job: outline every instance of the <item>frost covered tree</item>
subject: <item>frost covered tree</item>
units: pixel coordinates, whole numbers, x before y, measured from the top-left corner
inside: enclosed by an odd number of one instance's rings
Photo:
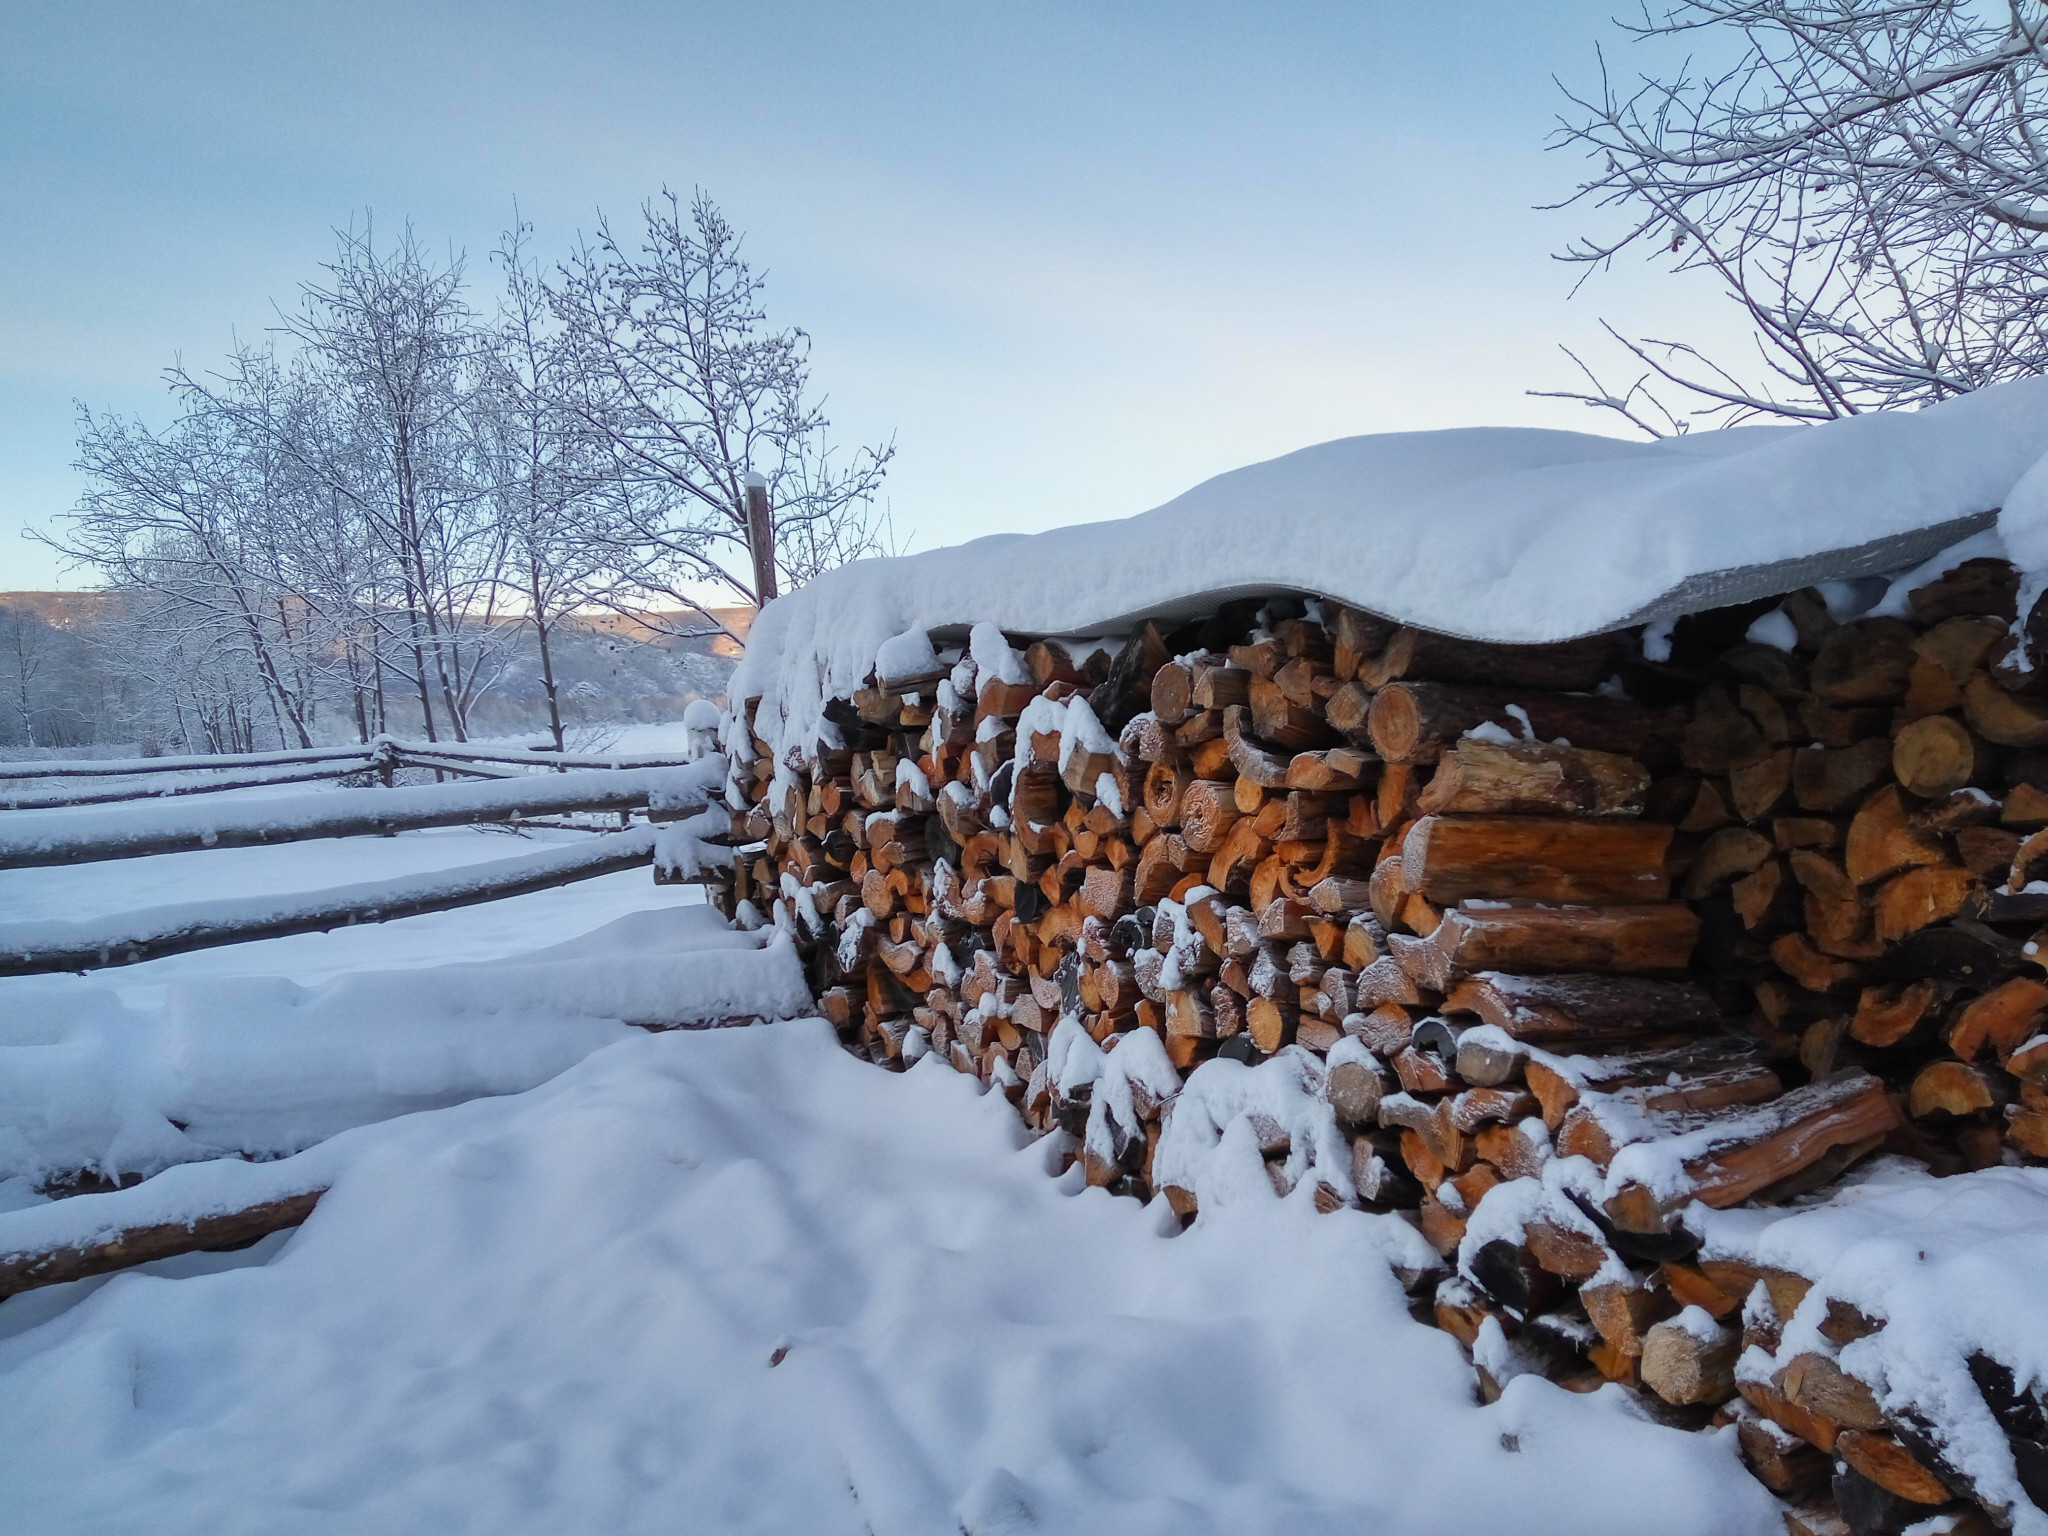
[[[1565,395],[1621,413],[1652,434],[1684,430],[1691,418],[1823,420],[1878,407],[1918,406],[2048,366],[2048,7],[2031,0],[1685,0],[1624,29],[1659,61],[1631,86],[1603,77],[1598,92],[1575,96],[1559,140],[1590,155],[1594,169],[1573,200],[1614,210],[1620,223],[1564,252],[1573,261],[1604,263],[1631,249],[1708,276],[1744,311],[1757,339],[1753,362],[1709,357],[1688,342],[1619,336],[1641,373],[1626,389],[1607,389],[1583,362],[1592,389]]]
[[[616,584],[614,570],[625,540],[619,512],[625,498],[606,441],[575,406],[580,390],[577,353],[553,321],[538,266],[526,255],[527,225],[509,231],[496,255],[504,271],[504,294],[485,356],[483,379],[473,416],[487,476],[493,517],[505,545],[505,578],[525,623],[534,635],[549,728],[557,751],[564,747],[562,692],[555,665],[555,631],[567,616],[605,598]]]
[[[160,428],[80,408],[78,461],[88,488],[52,545],[126,594],[115,657],[151,701],[134,717],[138,736],[212,751],[312,743],[350,726],[360,740],[385,731],[468,740],[476,711],[495,690],[487,727],[527,729],[538,711],[559,746],[570,723],[564,704],[586,696],[614,709],[717,685],[717,664],[592,626],[590,610],[607,607],[676,637],[717,634],[716,592],[746,601],[874,546],[872,503],[891,450],[864,450],[839,468],[809,386],[803,333],[768,330],[736,236],[702,198],[686,213],[671,198],[631,257],[604,232],[550,281],[518,225],[498,252],[502,280],[493,309],[474,302],[460,257],[437,258],[410,229],[380,241],[368,223],[338,232],[336,253],[262,345],[239,345],[213,367],[168,369],[174,412]],[[772,539],[747,542],[754,476],[778,504]],[[646,610],[664,601],[685,608],[681,620]],[[538,682],[520,658],[530,635]]]
[[[701,191],[687,205],[667,191],[644,206],[637,245],[604,221],[548,283],[549,302],[576,352],[580,413],[613,454],[630,560],[630,585],[646,596],[669,600],[716,628],[700,595],[707,588],[755,605],[826,568],[879,549],[882,533],[873,504],[895,449],[888,443],[860,448],[842,461],[831,446],[822,402],[810,396],[809,338],[801,329],[771,329],[761,302],[766,281],[742,257],[740,235]],[[749,476],[764,482],[773,522],[764,535],[749,524]]]
[[[67,531],[49,539],[62,553],[101,572],[112,584],[152,598],[159,622],[185,631],[193,654],[233,653],[251,670],[279,744],[309,746],[313,742],[319,638],[280,558],[293,547],[281,535],[278,511],[301,492],[288,459],[276,451],[269,422],[285,386],[264,355],[244,353],[234,395],[184,387],[178,419],[162,431],[81,409],[78,464],[88,483]]]
[[[484,340],[465,294],[461,260],[435,261],[409,226],[389,248],[379,248],[369,222],[343,231],[325,281],[304,286],[300,308],[282,326],[298,344],[327,405],[324,430],[291,439],[300,462],[330,495],[349,502],[394,575],[391,609],[378,609],[394,623],[429,741],[437,738],[435,703],[456,740],[465,740],[467,711],[504,666],[503,632],[497,608],[505,540],[489,516],[469,413],[475,399]]]

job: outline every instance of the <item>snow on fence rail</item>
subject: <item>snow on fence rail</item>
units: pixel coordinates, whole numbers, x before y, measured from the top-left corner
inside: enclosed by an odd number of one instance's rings
[[[684,766],[695,759],[651,754],[566,754],[543,749],[479,748],[457,743],[413,742],[385,736],[359,746],[265,753],[121,760],[0,762],[0,809],[39,810],[181,796],[335,778],[372,771],[382,774],[388,787],[392,772],[399,767],[421,767],[445,774],[487,778],[518,777],[531,770],[553,772]],[[61,786],[8,787],[13,781],[79,778],[143,779],[90,790]]]
[[[109,804],[135,800],[173,798],[232,790],[336,779],[368,771],[377,766],[370,760],[358,759],[332,763],[319,762],[255,770],[184,774],[153,778],[144,786],[125,781],[85,788],[72,785],[50,788],[0,788],[0,811],[36,811]]]
[[[480,747],[464,743],[421,742],[381,735],[368,743],[333,747],[244,754],[193,755],[127,759],[39,760],[0,762],[0,780],[51,778],[132,776],[171,772],[255,768],[321,762],[330,763],[354,760],[373,762],[384,756],[430,755],[455,760],[502,763],[551,769],[680,766],[689,759],[653,754],[558,753],[541,748]]]
[[[372,744],[233,755],[194,755],[128,759],[65,760],[0,762],[0,780],[124,776],[228,768],[251,768],[373,758],[376,750]]]
[[[651,808],[658,819],[671,819],[703,810],[709,791],[722,783],[726,761],[716,756],[687,767],[586,770],[475,783],[342,790],[271,800],[218,804],[134,805],[86,818],[60,813],[17,812],[0,820],[0,869],[55,865],[178,852],[513,820],[538,814]]]
[[[527,856],[296,895],[225,899],[162,906],[104,918],[0,924],[0,976],[76,971],[136,963],[190,950],[396,919],[520,895],[648,864],[664,829],[643,825]],[[695,875],[698,861],[685,855],[676,861],[676,880]]]

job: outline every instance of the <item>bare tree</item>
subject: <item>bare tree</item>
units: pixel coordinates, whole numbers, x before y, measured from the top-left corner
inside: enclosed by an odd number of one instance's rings
[[[380,607],[378,616],[396,618],[428,739],[436,739],[435,696],[456,739],[466,739],[467,710],[502,665],[502,632],[494,606],[504,545],[483,507],[467,420],[482,342],[464,294],[461,261],[435,262],[409,227],[389,250],[380,250],[367,223],[341,232],[325,285],[307,285],[299,310],[282,327],[298,341],[330,404],[324,431],[290,437],[286,448],[331,495],[347,501],[392,564],[396,614]]]
[[[565,746],[561,696],[554,660],[554,631],[563,618],[610,592],[615,552],[627,541],[609,532],[624,501],[607,444],[576,408],[578,356],[553,323],[539,269],[524,253],[530,226],[517,224],[495,254],[505,273],[505,288],[474,416],[489,476],[491,505],[506,548],[506,578],[534,634],[550,731],[557,751]]]
[[[180,390],[185,410],[163,433],[80,409],[79,466],[89,480],[68,532],[46,540],[64,555],[99,569],[117,585],[177,603],[181,625],[211,635],[210,647],[231,646],[253,667],[280,743],[312,745],[314,690],[310,669],[292,660],[293,619],[303,609],[256,536],[290,494],[284,462],[270,448],[269,418],[279,395],[278,373],[263,354],[244,353],[233,400],[188,386]]]
[[[36,731],[44,709],[45,675],[51,664],[50,627],[33,614],[19,607],[0,606],[0,674],[4,676],[11,695],[10,708],[18,735],[9,735],[31,749],[47,744]]]
[[[753,605],[774,596],[784,580],[799,585],[820,570],[878,549],[881,533],[873,503],[894,452],[893,442],[862,448],[836,463],[821,402],[809,398],[809,337],[799,329],[769,329],[761,299],[766,281],[741,256],[741,237],[701,191],[686,206],[667,190],[642,208],[643,228],[637,248],[629,248],[606,223],[557,272],[546,293],[575,351],[579,412],[614,455],[617,479],[630,493],[620,505],[632,549],[631,586],[644,596],[669,600],[717,630],[702,594],[709,588]],[[760,476],[773,509],[772,528],[755,530],[749,516],[748,475]]]
[[[1603,264],[1629,248],[1669,258],[1676,270],[1710,273],[1750,319],[1759,351],[1752,368],[1707,357],[1687,342],[1616,336],[1642,370],[1625,390],[1609,390],[1581,360],[1591,391],[1550,392],[1619,412],[1652,435],[1684,430],[1691,418],[1822,420],[1879,407],[1913,406],[2048,368],[2048,22],[2039,0],[1685,0],[1624,30],[1645,46],[1694,48],[1726,61],[1702,71],[1688,57],[1622,91],[1604,76],[1598,94],[1575,97],[1559,141],[1587,150],[1596,168],[1573,199],[1619,210],[1619,231],[1573,244],[1566,259]]]

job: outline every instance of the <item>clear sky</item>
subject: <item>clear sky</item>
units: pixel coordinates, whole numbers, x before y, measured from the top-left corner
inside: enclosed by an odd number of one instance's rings
[[[478,272],[517,200],[543,256],[564,249],[601,208],[621,222],[660,185],[705,187],[748,235],[748,255],[770,273],[770,319],[807,327],[838,437],[899,440],[887,501],[915,547],[1140,511],[1221,470],[1349,433],[1486,423],[1626,430],[1579,406],[1525,394],[1574,382],[1557,345],[1595,346],[1599,317],[1690,339],[1734,334],[1718,302],[1647,269],[1613,273],[1567,298],[1579,270],[1550,259],[1588,215],[1535,212],[1570,189],[1579,161],[1542,147],[1562,102],[1551,76],[1587,82],[1598,42],[1626,61],[1605,0],[1295,0],[1062,3],[730,3],[158,0],[0,0],[0,588],[88,584],[18,535],[71,505],[73,401],[164,419],[160,370],[176,356],[200,364],[266,325],[332,248],[332,228],[367,209],[464,252]]]

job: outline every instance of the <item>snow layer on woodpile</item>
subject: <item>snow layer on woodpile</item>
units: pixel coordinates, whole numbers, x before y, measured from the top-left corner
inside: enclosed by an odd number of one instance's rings
[[[1648,1423],[1611,1391],[1580,1397],[1527,1377],[1481,1408],[1456,1342],[1410,1317],[1382,1245],[1400,1218],[1349,1211],[1326,1216],[1256,1186],[1181,1236],[1166,1210],[1047,1176],[1047,1144],[1026,1145],[1012,1106],[931,1058],[899,1077],[851,1058],[821,1021],[638,1038],[607,1047],[542,1088],[368,1127],[330,1144],[332,1186],[304,1227],[221,1273],[169,1268],[52,1288],[0,1302],[0,1526],[48,1533],[137,1529],[216,1536],[295,1531],[437,1536],[663,1532],[1230,1536],[1584,1531],[1753,1536],[1782,1529],[1770,1498],[1740,1470],[1731,1434],[1692,1435]]]
[[[1647,443],[1537,429],[1478,428],[1342,438],[1218,476],[1142,515],[1025,536],[997,536],[912,556],[856,562],[770,604],[755,624],[729,696],[763,698],[763,734],[780,747],[815,742],[824,695],[851,696],[889,644],[892,657],[914,653],[924,631],[987,623],[1016,634],[1078,635],[1122,631],[1146,616],[1189,617],[1233,596],[1285,588],[1320,594],[1420,627],[1503,642],[1555,641],[1835,579],[1909,567],[1990,524],[2012,488],[2048,450],[2048,380],[2025,380],[1979,391],[1918,412],[1874,413],[1810,427],[1744,427]],[[2026,497],[2026,526],[2002,530],[2017,549],[2048,548],[2048,495]]]

